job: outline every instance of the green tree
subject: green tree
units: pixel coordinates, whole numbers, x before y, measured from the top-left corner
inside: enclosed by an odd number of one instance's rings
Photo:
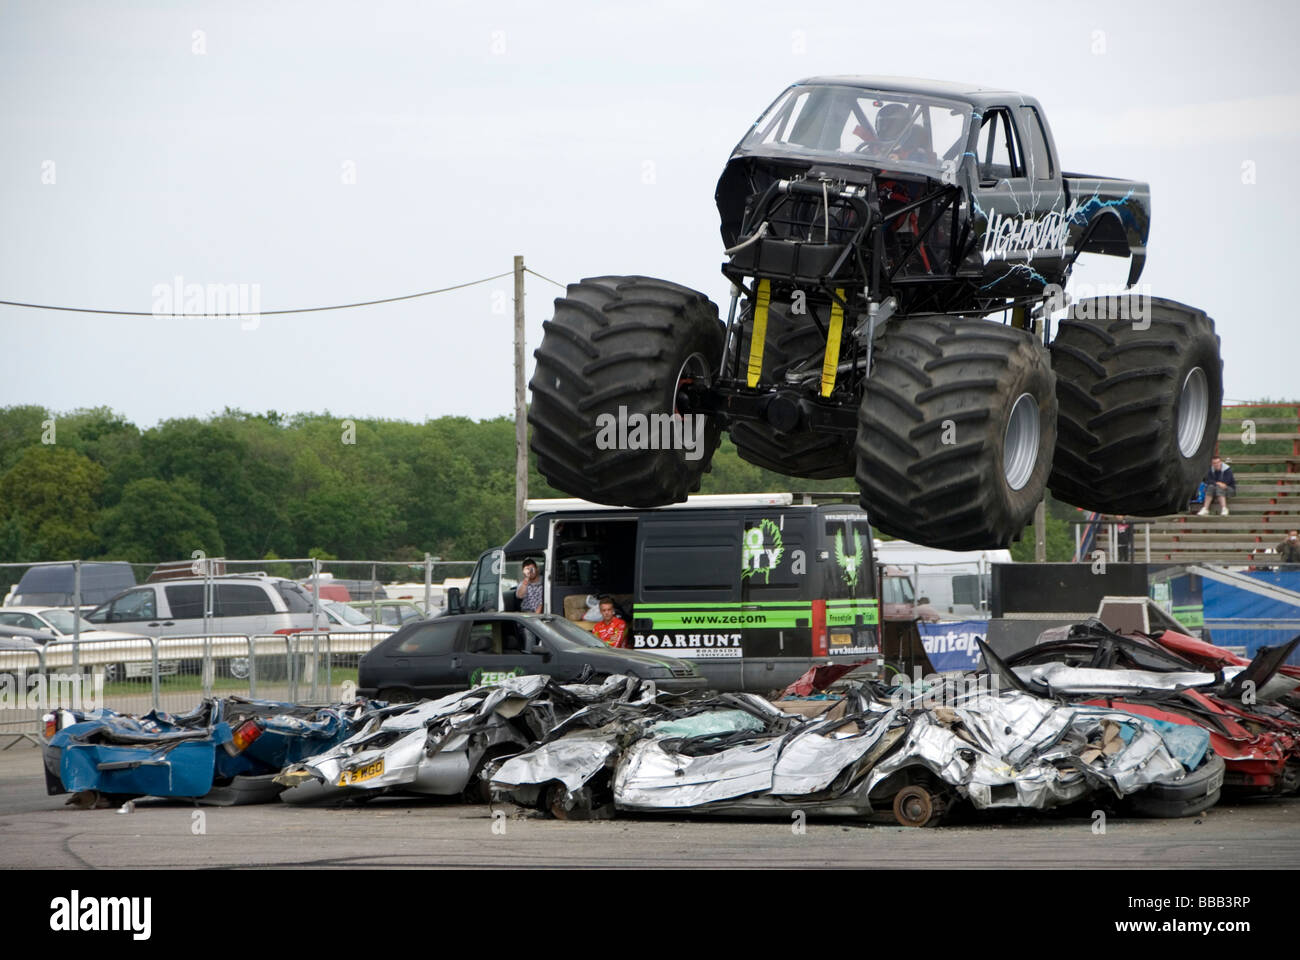
[[[93,531],[97,497],[104,480],[104,470],[100,465],[69,448],[38,443],[26,448],[14,464],[0,479],[0,519],[14,521],[20,546],[14,559],[33,561],[40,559],[65,559],[95,554],[99,542]]]
[[[168,482],[155,478],[145,478],[128,484],[119,503],[105,512],[100,529],[108,557],[138,562],[188,559],[194,550],[203,550],[210,556],[224,555],[225,549],[215,517],[200,504],[197,484],[185,479]]]

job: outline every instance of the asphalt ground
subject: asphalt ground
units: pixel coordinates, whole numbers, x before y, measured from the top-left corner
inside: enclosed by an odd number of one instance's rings
[[[66,807],[66,797],[46,794],[39,749],[22,742],[0,753],[0,868],[405,868],[962,868],[1285,869],[1300,866],[1300,798],[1274,798],[1222,804],[1195,818],[1164,820],[1106,818],[1103,825],[1084,810],[1071,813],[1004,813],[924,830],[848,821],[755,820],[628,816],[588,822],[557,821],[514,807],[489,807],[423,799],[380,798],[360,806],[319,808],[272,804],[226,808],[153,800],[137,801],[131,813]]]

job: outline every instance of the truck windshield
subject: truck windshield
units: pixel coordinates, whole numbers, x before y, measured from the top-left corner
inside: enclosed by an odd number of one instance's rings
[[[932,174],[942,173],[948,160],[957,163],[965,149],[972,108],[967,104],[920,95],[827,84],[803,84],[790,87],[763,115],[740,144],[739,150],[758,154],[791,153],[832,158],[841,163],[858,161],[900,169],[914,168]]]

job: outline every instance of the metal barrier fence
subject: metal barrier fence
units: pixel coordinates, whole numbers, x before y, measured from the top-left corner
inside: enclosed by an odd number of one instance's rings
[[[1300,632],[1300,620],[1290,619],[1279,620],[1247,619],[1234,618],[1230,620],[1206,619],[1203,624],[1210,632],[1210,641],[1218,646],[1228,648],[1247,658],[1253,658],[1261,646],[1276,646],[1288,642]],[[1296,650],[1288,660],[1289,664],[1300,666],[1300,650]]]
[[[349,697],[348,684],[356,685],[359,658],[389,633],[362,631],[252,635],[219,635],[99,640],[56,640],[32,650],[0,650],[0,737],[5,749],[23,740],[40,744],[44,714],[58,706],[82,711],[106,707],[122,713],[141,715],[153,710],[177,714],[193,710],[203,698],[236,696],[301,703],[332,703]]]

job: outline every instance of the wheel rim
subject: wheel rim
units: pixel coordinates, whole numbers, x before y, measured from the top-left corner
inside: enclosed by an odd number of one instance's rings
[[[928,792],[922,787],[910,786],[903,789],[895,799],[895,816],[902,826],[924,826],[930,821],[934,809],[932,800]]]
[[[1038,457],[1040,434],[1040,416],[1038,404],[1032,394],[1024,393],[1019,396],[1013,405],[1007,426],[1004,442],[1004,474],[1007,483],[1012,490],[1020,490],[1027,484],[1034,471]]]
[[[1186,377],[1181,391],[1178,410],[1177,431],[1178,442],[1181,455],[1185,458],[1193,457],[1200,448],[1208,421],[1209,407],[1209,397],[1208,380],[1202,367],[1195,367]]]
[[[703,380],[708,382],[710,375],[708,365],[702,353],[696,352],[686,358],[678,372],[673,400],[673,414],[682,415],[680,396],[683,387],[687,384],[692,383],[696,380]]]

